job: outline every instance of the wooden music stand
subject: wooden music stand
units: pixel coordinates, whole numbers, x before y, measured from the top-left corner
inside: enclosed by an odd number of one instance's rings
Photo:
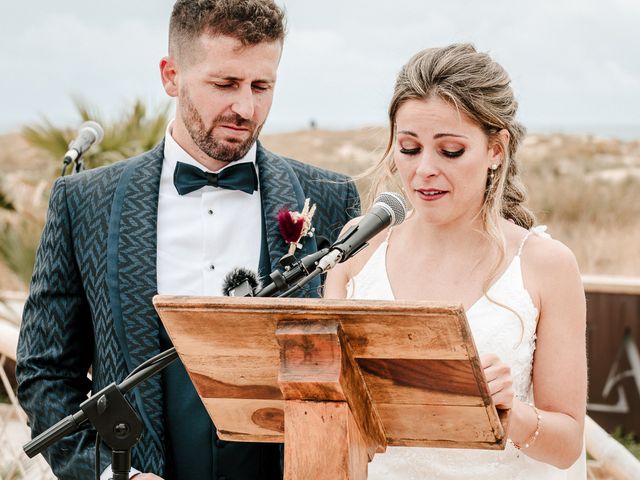
[[[276,442],[285,444],[285,480],[328,479],[363,480],[367,478],[367,465],[376,452],[384,452],[387,446],[409,446],[504,449],[507,411],[498,412],[492,402],[471,334],[462,308],[423,302],[407,302],[257,298],[155,296],[153,302],[172,341],[222,439],[230,441]]]

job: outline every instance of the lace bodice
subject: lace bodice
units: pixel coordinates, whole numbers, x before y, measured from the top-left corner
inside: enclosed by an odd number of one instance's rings
[[[502,275],[496,280],[487,293],[465,312],[479,353],[495,353],[511,367],[516,395],[523,401],[532,401],[532,384],[531,379],[533,356],[536,343],[536,331],[538,312],[523,283],[521,268],[521,256],[523,245],[530,234],[546,235],[546,227],[542,226],[531,230],[522,242],[518,252]],[[567,479],[567,473],[552,466],[531,459],[508,443],[505,451],[389,447],[385,454],[376,456],[369,466],[369,480],[464,479],[524,479],[538,480]],[[377,249],[362,269],[347,285],[348,298],[394,300],[386,269],[387,238]],[[507,305],[510,309],[504,308],[496,303]]]

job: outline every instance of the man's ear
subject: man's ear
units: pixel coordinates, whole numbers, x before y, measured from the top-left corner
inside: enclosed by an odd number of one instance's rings
[[[508,152],[510,137],[509,131],[505,129],[501,129],[490,141],[488,155],[488,165],[502,165]]]
[[[169,56],[161,59],[159,64],[162,83],[167,94],[172,97],[177,97],[179,92],[178,81],[178,69],[174,58]]]

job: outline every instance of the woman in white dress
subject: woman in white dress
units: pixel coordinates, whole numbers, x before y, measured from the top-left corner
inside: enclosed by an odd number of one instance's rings
[[[510,441],[504,451],[390,447],[384,455],[377,455],[369,466],[369,479],[545,479],[566,478],[566,471],[582,453],[587,380],[585,341],[585,298],[575,258],[567,247],[547,235],[541,227],[533,228],[534,217],[522,204],[526,195],[518,177],[517,150],[525,131],[515,118],[517,107],[506,71],[486,54],[477,52],[471,44],[460,44],[420,51],[400,71],[389,110],[391,132],[387,151],[373,172],[372,199],[378,192],[399,187],[413,207],[407,221],[373,239],[367,249],[329,272],[324,293],[327,298],[426,300],[463,304],[495,406],[512,410],[508,433]]]

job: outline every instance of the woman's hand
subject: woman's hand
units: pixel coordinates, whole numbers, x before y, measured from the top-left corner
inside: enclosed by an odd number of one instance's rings
[[[490,394],[496,407],[500,409],[511,409],[514,401],[514,395],[513,382],[511,374],[511,368],[506,364],[495,354],[491,353],[480,356],[480,359],[488,385]]]

